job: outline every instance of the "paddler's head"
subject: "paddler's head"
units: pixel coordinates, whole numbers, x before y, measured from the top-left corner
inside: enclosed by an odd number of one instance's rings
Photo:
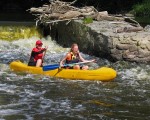
[[[70,51],[76,54],[79,52],[78,46],[75,42],[73,45],[72,43],[71,50]]]
[[[43,44],[41,40],[37,40],[36,42],[36,46],[37,48],[41,48]]]

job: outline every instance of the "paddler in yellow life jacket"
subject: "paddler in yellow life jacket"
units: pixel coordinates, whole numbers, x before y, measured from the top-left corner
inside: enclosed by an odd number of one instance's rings
[[[93,62],[96,60],[85,60],[81,55],[79,52],[78,45],[74,43],[75,44],[72,44],[70,51],[71,52],[68,52],[66,56],[60,61],[60,66],[63,66],[63,64],[69,64],[81,62],[88,62],[89,61]],[[74,69],[78,69],[87,70],[88,68],[88,66],[87,65],[83,66],[77,65],[72,65],[74,66],[69,66],[65,68]]]

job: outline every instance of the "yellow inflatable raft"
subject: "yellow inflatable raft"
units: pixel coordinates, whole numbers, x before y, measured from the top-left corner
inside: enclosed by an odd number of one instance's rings
[[[10,67],[13,71],[20,72],[25,72],[35,74],[47,75],[48,76],[60,78],[66,79],[81,80],[95,80],[106,81],[110,81],[114,79],[115,78],[117,74],[115,70],[111,68],[106,67],[102,67],[98,69],[94,70],[80,70],[66,69],[60,68],[62,69],[56,69],[47,71],[43,71],[42,68],[43,67],[34,67],[28,66],[25,64],[19,61],[14,61],[10,63]]]

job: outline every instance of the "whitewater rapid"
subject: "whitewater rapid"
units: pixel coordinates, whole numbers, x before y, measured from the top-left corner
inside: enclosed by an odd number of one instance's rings
[[[90,64],[91,69],[97,68],[103,66],[107,66],[111,67],[117,71],[117,76],[115,80],[111,82],[90,81],[74,80],[67,80],[55,78],[39,75],[24,73],[16,73],[10,70],[9,63],[15,60],[20,60],[27,64],[28,62],[32,48],[35,46],[35,41],[41,39],[43,42],[43,47],[48,45],[48,49],[44,58],[44,64],[51,64],[58,63],[69,50],[69,48],[64,48],[58,44],[49,36],[40,38],[37,36],[31,36],[33,37],[19,39],[10,41],[0,40],[0,106],[0,119],[5,120],[14,120],[18,119],[27,120],[46,119],[54,120],[63,119],[68,120],[72,119],[85,120],[116,119],[120,120],[123,119],[143,119],[147,120],[150,119],[150,88],[149,90],[150,82],[150,65],[146,64],[131,63],[124,61],[120,61],[113,63],[106,59],[99,58],[82,53],[83,57],[87,59],[96,59],[97,63]]]

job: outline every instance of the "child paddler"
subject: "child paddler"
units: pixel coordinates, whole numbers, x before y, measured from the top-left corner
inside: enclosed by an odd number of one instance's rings
[[[81,55],[79,51],[78,46],[75,42],[74,44],[72,44],[70,51],[71,52],[68,52],[64,58],[60,61],[60,66],[63,67],[63,64],[69,64],[81,62],[93,62],[96,60],[85,60]],[[78,69],[87,70],[88,68],[88,66],[86,65],[74,65],[72,66],[68,66],[65,68],[72,69]]]
[[[43,62],[43,58],[48,47],[42,48],[43,43],[42,42],[41,40],[37,40],[36,43],[36,47],[32,49],[31,55],[30,58],[28,65],[28,66],[32,66],[41,67]]]

